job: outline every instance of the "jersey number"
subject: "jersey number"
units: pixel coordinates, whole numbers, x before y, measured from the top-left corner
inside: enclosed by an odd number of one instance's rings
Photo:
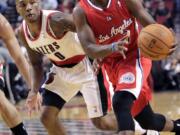
[[[57,52],[53,54],[61,60],[64,60],[65,59],[65,55],[64,57],[60,52]]]

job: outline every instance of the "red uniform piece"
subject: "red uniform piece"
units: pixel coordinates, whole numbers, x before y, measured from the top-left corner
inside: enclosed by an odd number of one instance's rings
[[[127,9],[125,2],[125,0],[109,0],[108,4],[106,8],[102,9],[94,5],[91,1],[87,0],[80,0],[80,5],[85,12],[87,19],[89,25],[94,33],[96,40],[97,44],[103,45],[106,44],[110,44],[117,41],[122,39],[126,36],[126,32],[130,30],[130,41],[128,45],[127,44],[128,51],[126,54],[127,59],[123,59],[120,53],[116,52],[103,59],[103,65],[109,77],[109,78],[113,85],[115,91],[127,91],[133,94],[137,99],[134,104],[132,108],[132,116],[136,116],[148,103],[151,98],[151,90],[148,84],[147,79],[150,73],[151,67],[151,60],[145,58],[140,55],[137,45],[138,31],[138,24],[136,20],[130,13]]]

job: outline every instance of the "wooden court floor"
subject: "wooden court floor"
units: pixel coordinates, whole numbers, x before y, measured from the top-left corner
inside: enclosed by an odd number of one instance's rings
[[[63,123],[67,131],[67,135],[115,135],[114,132],[103,132],[95,128],[88,119],[87,114],[86,108],[83,100],[81,97],[77,97],[73,99],[68,103],[60,114],[60,119]],[[178,92],[167,92],[155,93],[153,99],[151,103],[155,112],[159,112],[164,114],[169,117],[175,119],[180,118],[180,91]],[[34,113],[32,117],[28,117],[25,107],[23,105],[24,101],[17,106],[18,109],[21,113],[24,119],[24,122],[29,134],[30,135],[47,135],[46,131],[45,130],[39,120],[39,113]],[[0,135],[11,135],[11,134],[9,130],[2,120],[0,120]],[[161,135],[172,135],[174,134],[166,133],[161,133]]]

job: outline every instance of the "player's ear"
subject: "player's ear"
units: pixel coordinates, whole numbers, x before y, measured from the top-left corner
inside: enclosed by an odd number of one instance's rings
[[[19,14],[18,4],[18,1],[20,0],[16,0],[16,9]]]
[[[41,0],[37,0],[37,2],[40,9],[42,5],[41,3],[42,1]]]

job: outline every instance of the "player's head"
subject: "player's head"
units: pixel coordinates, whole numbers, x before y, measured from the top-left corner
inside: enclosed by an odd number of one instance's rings
[[[40,7],[40,0],[16,0],[16,7],[17,11],[23,18],[24,19],[29,22],[34,22],[38,20],[38,18],[40,15],[41,8]]]

